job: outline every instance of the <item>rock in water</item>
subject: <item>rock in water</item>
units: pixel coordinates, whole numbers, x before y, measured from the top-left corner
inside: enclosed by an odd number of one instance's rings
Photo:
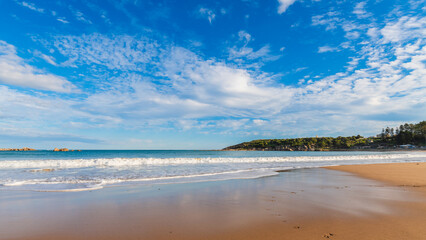
[[[53,151],[56,152],[67,152],[70,150],[66,148],[57,149],[59,148],[54,148]]]

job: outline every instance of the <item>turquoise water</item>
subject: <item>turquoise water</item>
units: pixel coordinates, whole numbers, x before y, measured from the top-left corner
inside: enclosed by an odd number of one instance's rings
[[[422,152],[305,152],[251,151],[212,151],[168,150],[84,150],[80,152],[61,152],[45,151],[23,152],[0,152],[0,189],[47,191],[76,191],[100,189],[104,187],[128,184],[159,184],[183,182],[208,181],[243,178],[254,178],[275,175],[277,170],[318,167],[322,166],[352,164],[418,161],[426,161],[426,153]]]

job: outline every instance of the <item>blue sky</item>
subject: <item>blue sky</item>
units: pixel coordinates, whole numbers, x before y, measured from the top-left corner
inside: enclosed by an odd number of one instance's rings
[[[426,2],[422,0],[374,0],[358,1],[292,0],[165,1],[123,0],[77,0],[71,1],[1,0],[0,6],[0,146],[45,148],[62,147],[90,149],[215,149],[253,139],[351,135],[375,135],[385,126],[393,127],[405,122],[417,122],[426,119]]]

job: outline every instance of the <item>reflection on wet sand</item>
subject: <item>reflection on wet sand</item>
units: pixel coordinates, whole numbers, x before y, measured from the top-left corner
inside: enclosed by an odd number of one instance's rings
[[[325,224],[324,218],[337,226],[345,219],[370,219],[392,215],[404,214],[405,209],[395,204],[409,200],[413,204],[423,201],[422,195],[375,181],[357,177],[348,173],[323,169],[302,169],[281,173],[277,176],[246,180],[234,180],[213,182],[143,186],[139,185],[107,188],[98,191],[69,193],[59,192],[54,193],[5,191],[0,195],[0,225],[1,239],[170,239],[172,235],[174,239],[215,239],[226,237],[233,239],[265,239],[280,235],[293,236],[305,232],[314,231],[314,226],[321,226]],[[335,233],[325,231],[322,237],[331,238]],[[316,234],[322,233],[328,226],[323,226]]]

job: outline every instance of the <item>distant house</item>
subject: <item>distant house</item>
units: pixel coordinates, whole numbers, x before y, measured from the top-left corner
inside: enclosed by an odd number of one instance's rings
[[[399,148],[406,149],[413,149],[417,147],[414,145],[408,144],[404,144],[406,145],[399,145]]]

